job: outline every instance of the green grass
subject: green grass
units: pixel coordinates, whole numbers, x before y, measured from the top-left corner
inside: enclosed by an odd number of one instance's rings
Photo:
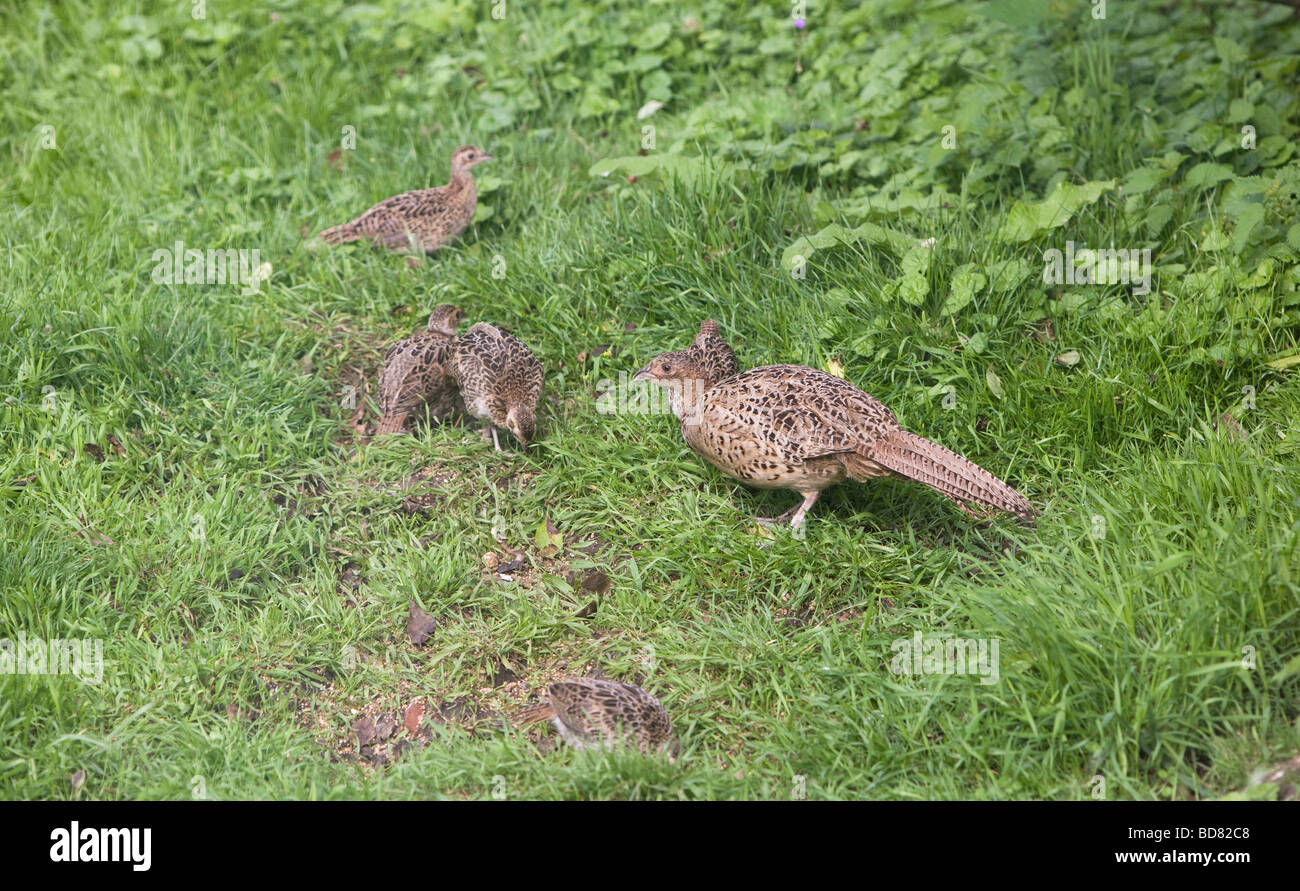
[[[1009,29],[961,4],[882,2],[811,14],[798,38],[781,4],[511,4],[503,22],[484,4],[209,4],[201,22],[182,4],[72,2],[0,11],[0,203],[0,638],[101,638],[106,662],[101,685],[58,676],[0,675],[0,797],[64,798],[82,769],[81,797],[113,798],[675,798],[873,798],[1088,799],[1100,774],[1111,798],[1218,798],[1300,748],[1300,633],[1300,382],[1266,363],[1298,351],[1297,24],[1281,6],[1200,3],[1160,16],[1116,10],[1105,24],[1056,8],[1039,27]],[[757,532],[749,518],[791,507],[792,493],[757,493],[722,477],[686,449],[671,417],[597,411],[599,384],[687,343],[703,317],[719,319],[744,365],[840,362],[848,379],[892,406],[905,426],[987,466],[1044,507],[1038,525],[976,524],[923,486],[891,481],[831,489],[810,515],[805,539]],[[374,381],[382,348],[444,300],[514,330],[546,365],[540,440],[527,454],[497,453],[471,427],[453,424],[363,446],[351,427],[346,388]],[[546,751],[499,720],[552,676],[597,671],[643,684],[666,702],[685,752],[676,764],[632,755]],[[443,183],[450,149],[472,140],[498,159],[479,169],[484,213],[458,244],[418,267],[368,248],[320,249],[307,236],[401,190]],[[1043,285],[1042,251],[1067,242],[1152,248],[1156,291]],[[256,296],[229,285],[155,285],[152,253],[179,240],[197,248],[258,248],[275,273]],[[915,634],[999,640],[1000,681],[891,674],[891,643]],[[902,291],[910,260],[869,237],[812,251],[800,279],[782,261],[799,237],[868,222],[935,244],[917,291]],[[381,765],[354,756],[357,719],[397,714],[420,696],[445,718]],[[1115,180],[1122,186],[1021,242],[1000,234],[1016,203],[1042,201],[1056,185]],[[705,159],[675,175],[591,176],[594,162],[636,155],[650,123],[661,155]],[[427,645],[412,647],[403,631],[412,599],[439,620]],[[579,579],[594,568],[613,582],[593,614]],[[504,582],[482,560],[519,550],[528,566]],[[988,273],[967,304],[948,297],[962,272]],[[557,553],[539,549],[535,530],[548,519],[565,538]],[[357,148],[329,161],[346,125],[357,128]],[[634,115],[649,97],[668,104],[645,122]],[[1237,147],[1245,122],[1257,127],[1258,149]],[[999,284],[994,264],[1025,264]],[[952,121],[959,147],[939,144]]]

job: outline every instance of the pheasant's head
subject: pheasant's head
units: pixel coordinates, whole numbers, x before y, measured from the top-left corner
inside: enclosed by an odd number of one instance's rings
[[[707,368],[711,385],[736,374],[738,370],[737,360],[732,349],[722,336],[720,327],[717,322],[710,319],[703,321],[691,347],[687,352],[692,352],[697,356],[700,363]]]
[[[525,403],[510,405],[507,412],[505,425],[526,450],[536,433],[536,423],[533,409]]]
[[[674,413],[680,420],[686,421],[688,413],[693,413],[699,409],[705,391],[720,381],[735,374],[737,370],[736,359],[729,345],[721,338],[719,326],[711,320],[705,320],[694,342],[688,349],[660,354],[633,376],[633,381],[650,381],[667,388]]]
[[[450,336],[455,336],[459,325],[464,316],[464,312],[457,306],[450,304],[441,304],[435,308],[429,319],[428,330],[435,331]]]
[[[469,173],[470,169],[485,161],[492,160],[493,156],[483,150],[471,145],[459,146],[451,155],[451,168],[453,177]]]

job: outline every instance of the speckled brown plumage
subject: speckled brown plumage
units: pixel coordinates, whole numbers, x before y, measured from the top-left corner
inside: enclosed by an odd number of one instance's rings
[[[506,427],[526,448],[535,436],[535,417],[543,382],[542,365],[523,342],[490,324],[479,322],[456,340],[452,357],[451,372],[456,381],[468,414],[490,425],[494,445],[499,450],[498,427]]]
[[[657,356],[633,378],[665,385],[688,446],[721,471],[754,487],[791,489],[803,496],[803,502],[791,511],[791,525],[798,527],[824,488],[848,479],[860,480],[893,475],[920,481],[942,493],[972,515],[971,506],[993,508],[1031,519],[1036,513],[1025,497],[982,468],[946,448],[902,429],[890,409],[842,379],[809,367],[786,365],[766,366],[735,374],[735,357],[712,322],[704,322],[692,348]]]
[[[634,745],[642,754],[666,750],[675,753],[670,717],[657,698],[636,686],[620,682],[585,678],[572,678],[551,683],[542,703],[519,710],[512,718],[516,725],[550,720],[566,743],[576,748],[607,748],[620,744]]]
[[[425,404],[434,417],[441,421],[453,411],[459,401],[456,386],[450,372],[451,356],[457,328],[464,313],[454,305],[444,304],[437,307],[430,317],[428,327],[393,345],[386,353],[379,378],[378,394],[381,411],[377,434],[399,433],[408,415]]]
[[[451,180],[446,186],[406,192],[381,202],[350,222],[322,231],[321,238],[328,244],[338,244],[368,239],[392,250],[416,249],[431,254],[460,235],[473,219],[477,204],[476,185],[469,170],[493,157],[475,146],[460,146],[451,156]]]

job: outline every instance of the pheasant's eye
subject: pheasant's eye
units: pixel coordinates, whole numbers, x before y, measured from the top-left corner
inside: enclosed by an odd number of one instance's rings
[[[476,155],[472,152],[467,154],[467,156],[466,156],[468,160],[473,160],[475,156]]]
[[[666,374],[671,373],[673,367],[667,362],[662,362],[660,368],[660,372]]]

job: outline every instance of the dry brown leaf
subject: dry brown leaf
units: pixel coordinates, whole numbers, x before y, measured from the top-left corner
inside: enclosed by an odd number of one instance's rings
[[[428,639],[436,628],[436,619],[422,609],[412,600],[409,604],[409,612],[406,632],[412,644],[418,646],[423,645]]]

